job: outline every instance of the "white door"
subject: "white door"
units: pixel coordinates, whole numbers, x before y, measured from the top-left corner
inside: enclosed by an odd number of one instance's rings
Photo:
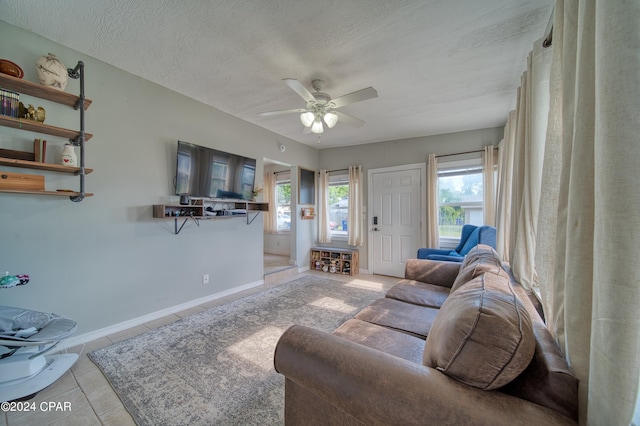
[[[372,250],[370,254],[372,273],[391,276],[404,277],[406,259],[415,258],[418,248],[423,247],[425,239],[421,228],[425,199],[423,194],[422,185],[426,171],[425,165],[418,164],[400,167],[371,170],[369,174],[371,187],[370,194],[369,220],[370,238]]]

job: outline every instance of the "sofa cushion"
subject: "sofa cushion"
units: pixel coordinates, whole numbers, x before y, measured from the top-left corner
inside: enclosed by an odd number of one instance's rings
[[[426,283],[418,281],[405,279],[398,282],[386,292],[386,297],[418,305],[431,307],[440,308],[450,293],[450,288]]]
[[[425,339],[438,312],[438,309],[415,305],[388,298],[384,298],[376,300],[355,315],[356,319],[402,331],[419,337]]]
[[[450,288],[460,271],[460,263],[434,261],[423,259],[407,259],[405,265],[405,279],[423,282]]]
[[[424,340],[409,334],[378,325],[356,319],[350,319],[337,328],[332,334],[363,345],[404,359],[416,363],[421,363],[424,350]]]
[[[426,341],[423,361],[425,365],[436,369],[468,385],[487,390],[499,388],[514,380],[527,366],[531,360],[535,349],[535,341],[530,317],[527,311],[514,292],[509,282],[505,277],[485,272],[451,294],[445,302],[434,320]]]

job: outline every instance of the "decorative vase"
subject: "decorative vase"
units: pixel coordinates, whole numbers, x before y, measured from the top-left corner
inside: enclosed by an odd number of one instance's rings
[[[60,90],[65,90],[68,79],[68,70],[62,62],[56,58],[54,54],[50,53],[46,56],[40,57],[36,62],[36,67],[38,76],[40,83],[46,86],[50,86]]]
[[[77,158],[73,144],[65,144],[63,150],[61,154],[61,164],[66,166],[77,167]]]

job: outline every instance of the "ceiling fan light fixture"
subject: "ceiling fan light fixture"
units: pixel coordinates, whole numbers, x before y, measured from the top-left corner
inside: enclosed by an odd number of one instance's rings
[[[338,115],[332,112],[327,112],[324,116],[323,118],[328,128],[333,128],[336,124],[338,121]]]
[[[313,122],[311,128],[311,132],[316,134],[320,134],[324,131],[322,122],[320,118],[318,116]]]
[[[313,123],[315,119],[315,116],[313,112],[312,112],[306,111],[308,112],[305,112],[300,115],[300,119],[302,123],[305,127],[310,127]]]

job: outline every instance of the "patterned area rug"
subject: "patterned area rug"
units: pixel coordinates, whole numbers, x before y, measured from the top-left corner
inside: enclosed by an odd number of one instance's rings
[[[282,285],[188,317],[146,333],[90,353],[89,357],[99,366],[138,425],[278,425],[284,423],[284,378],[273,369],[273,355],[277,340],[290,325],[299,324],[326,331],[332,331],[362,308],[383,295],[384,291],[325,278],[309,275]]]

